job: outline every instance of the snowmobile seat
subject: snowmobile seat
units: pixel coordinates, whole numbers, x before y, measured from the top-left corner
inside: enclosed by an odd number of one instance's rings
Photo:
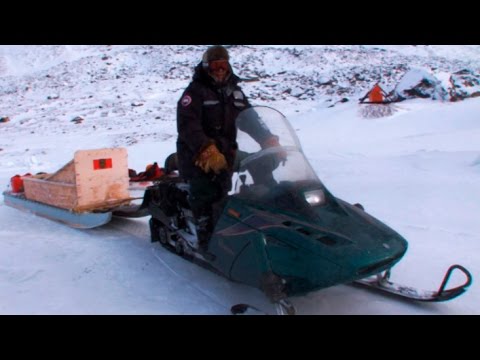
[[[178,167],[178,161],[177,154],[176,152],[171,154],[166,158],[164,166],[164,170],[167,175],[173,175],[171,174],[179,170]]]

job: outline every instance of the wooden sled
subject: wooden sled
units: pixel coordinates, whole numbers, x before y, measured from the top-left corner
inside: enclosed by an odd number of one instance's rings
[[[5,204],[19,209],[28,211],[44,217],[64,223],[77,228],[89,228],[103,225],[111,220],[112,214],[116,209],[122,209],[121,213],[125,215],[144,216],[144,212],[138,213],[139,205],[130,206],[131,201],[136,199],[130,196],[128,171],[127,152],[126,148],[107,148],[92,150],[82,150],[75,152],[74,159],[68,163],[55,173],[23,178],[24,186],[24,193],[4,192]]]

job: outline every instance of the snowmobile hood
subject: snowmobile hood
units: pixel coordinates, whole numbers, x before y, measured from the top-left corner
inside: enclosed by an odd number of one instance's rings
[[[241,157],[238,174],[234,180],[235,188],[229,205],[238,216],[239,223],[222,231],[220,235],[241,231],[256,231],[262,234],[266,245],[265,249],[274,273],[286,279],[290,279],[290,293],[305,292],[339,283],[351,281],[378,273],[394,265],[404,254],[407,248],[407,241],[393,230],[361,209],[333,196],[319,179],[307,160],[294,131],[283,115],[270,108],[257,107],[244,111],[239,118],[239,133],[238,140]],[[280,146],[263,149],[249,137],[241,135],[242,125],[249,121],[261,121],[263,126],[279,137]]]
[[[271,236],[284,237],[286,242],[291,243],[295,246],[305,248],[312,252],[335,261],[365,253],[375,259],[406,251],[406,242],[401,236],[381,222],[360,209],[334,197],[319,179],[306,158],[303,152],[295,132],[285,117],[274,109],[256,106],[241,113],[237,122],[239,130],[238,141],[241,158],[238,175],[234,178],[235,190],[232,196],[248,204],[254,217],[276,225],[289,236],[267,234]],[[245,124],[253,121],[262,123],[262,127],[268,129],[279,138],[280,146],[262,149],[253,139],[252,133],[247,135],[241,131]]]

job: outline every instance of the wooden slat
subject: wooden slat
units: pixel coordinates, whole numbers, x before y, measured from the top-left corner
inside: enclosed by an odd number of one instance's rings
[[[56,172],[45,178],[46,180],[60,182],[72,184],[75,184],[75,173],[74,164],[73,160],[69,162],[59,170]]]
[[[102,212],[111,211],[121,206],[130,204],[131,201],[135,200],[135,198],[125,198],[127,199],[114,200],[106,202],[86,205],[87,206],[78,206],[72,210],[75,212],[80,213],[85,212],[100,211]]]
[[[128,188],[129,184],[127,152],[126,148],[115,148],[113,149],[83,150],[76,152],[74,157],[77,195],[77,207],[83,208],[91,206],[93,204],[106,203],[130,198]],[[111,164],[111,167],[100,168],[96,168],[96,164],[100,159],[106,164]]]
[[[59,182],[54,182],[33,178],[23,178],[24,184],[25,196],[28,200],[32,200],[58,207],[66,209],[73,209],[76,205],[76,189],[74,184],[71,184]]]

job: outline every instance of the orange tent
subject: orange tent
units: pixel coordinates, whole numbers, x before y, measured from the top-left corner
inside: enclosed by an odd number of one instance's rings
[[[368,98],[368,103],[386,103],[388,99],[386,99],[387,95],[384,90],[380,87],[378,83],[374,85],[374,86],[364,97],[360,99],[361,104],[362,103]]]
[[[384,93],[380,86],[377,83],[369,93],[368,96],[370,102],[374,103],[383,102],[384,100]]]

